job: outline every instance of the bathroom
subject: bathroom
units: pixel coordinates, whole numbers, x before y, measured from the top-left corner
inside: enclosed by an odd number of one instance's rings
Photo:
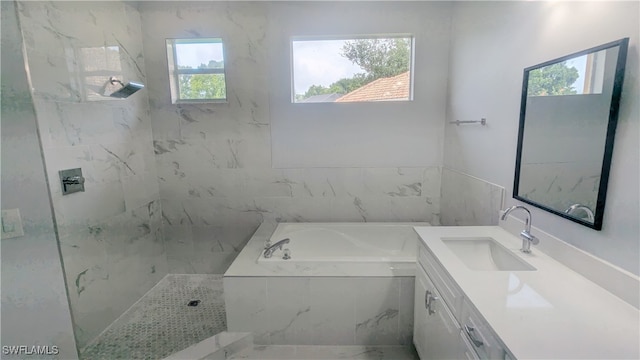
[[[435,226],[502,226],[499,210],[522,203],[512,198],[523,68],[622,38],[630,39],[602,230],[597,231],[531,206],[534,227],[637,277],[640,272],[639,149],[638,2],[248,2],[156,1],[60,2],[2,1],[2,210],[19,209],[24,235],[5,239],[5,216],[3,211],[2,270],[2,346],[56,345],[61,359],[79,358],[79,352],[167,275],[222,276],[263,222],[425,222]],[[342,36],[357,34],[411,34],[414,38],[413,101],[370,104],[291,104],[290,37],[295,36]],[[172,104],[166,39],[221,37],[226,50],[227,103]],[[87,61],[82,49],[118,47],[120,62],[114,65],[103,58],[98,67],[84,67],[103,82],[116,73],[125,81],[144,83],[145,88],[122,100],[84,99],[79,89],[83,75],[71,71]],[[86,191],[62,196],[58,170],[82,168]],[[450,121],[483,119],[487,124],[453,125]]]

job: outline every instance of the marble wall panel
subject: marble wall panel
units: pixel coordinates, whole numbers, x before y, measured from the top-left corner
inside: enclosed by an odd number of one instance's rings
[[[412,343],[413,305],[414,277],[225,277],[225,299],[227,310],[228,331],[253,331],[255,344],[265,345],[407,345]]]
[[[311,293],[311,327],[312,337],[317,345],[355,345],[355,338],[356,292],[351,279],[345,278],[312,278],[310,291]]]
[[[448,168],[442,168],[442,188],[441,221],[442,225],[451,226],[468,226],[491,225],[498,225],[499,216],[499,212],[502,208],[504,200],[504,188],[477,178],[470,176]]]
[[[26,49],[26,59],[32,82],[35,109],[41,136],[45,163],[60,241],[78,346],[82,348],[167,273],[168,269],[163,238],[162,218],[148,97],[145,89],[123,100],[100,96],[116,89],[111,87],[99,88],[112,76],[124,82],[133,81],[146,83],[139,12],[133,6],[120,2],[18,2],[18,12]],[[58,175],[59,170],[80,167],[86,180],[84,192],[63,196]]]
[[[59,354],[48,358],[67,359],[78,359],[71,314],[65,289],[64,275],[47,187],[45,165],[41,155],[41,146],[39,142],[36,116],[23,54],[23,45],[15,1],[2,1],[0,5],[2,50],[1,55],[1,149],[1,209],[19,209],[23,227],[24,236],[0,240],[1,288],[1,346],[58,346]],[[2,359],[22,359],[25,355],[2,353]]]
[[[440,166],[367,168],[357,167],[331,168],[313,168],[303,167],[274,169],[272,161],[272,142],[269,86],[274,65],[269,63],[267,40],[270,27],[279,27],[271,18],[269,4],[256,2],[232,3],[173,3],[147,2],[140,5],[146,68],[148,72],[150,104],[155,153],[167,236],[166,241],[171,271],[194,271],[208,268],[223,272],[227,262],[237,255],[237,244],[243,244],[248,238],[247,234],[264,221],[427,221],[439,224]],[[167,79],[168,69],[164,39],[170,38],[213,37],[221,36],[225,44],[228,100],[224,104],[172,104]],[[234,245],[230,251],[214,252],[200,250],[219,248],[218,241]],[[210,237],[206,230],[212,227],[226,229],[223,236]]]

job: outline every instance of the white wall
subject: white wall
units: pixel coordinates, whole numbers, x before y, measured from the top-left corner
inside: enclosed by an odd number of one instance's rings
[[[22,54],[22,42],[13,1],[1,1],[2,45],[2,66],[1,89],[2,98],[1,127],[2,160],[1,165],[2,209],[20,208],[25,236],[1,240],[1,346],[59,346],[59,355],[46,358],[74,359],[78,358],[55,230],[36,125],[36,117],[30,92]],[[2,358],[24,358],[24,354],[16,357],[3,355]]]
[[[635,2],[465,2],[456,4],[453,11],[448,105],[447,120],[487,117],[488,126],[446,126],[445,131],[444,166],[505,187],[508,198],[512,192],[523,68],[624,37],[631,37],[612,163],[607,200],[602,231],[595,231],[532,207],[533,225],[578,247],[636,274],[640,274],[639,209],[639,97],[638,76],[639,4]],[[515,205],[516,200],[507,200],[505,205]]]
[[[268,38],[271,69],[269,85],[273,166],[277,168],[306,167],[384,167],[440,165],[442,156],[442,136],[445,111],[451,3],[419,2],[399,3],[387,2],[376,3],[344,2],[327,3],[317,2],[275,3],[270,7],[270,30]],[[415,57],[413,66],[414,98],[411,102],[334,103],[291,104],[291,59],[290,40],[292,36],[328,36],[382,34],[409,33],[415,36]]]

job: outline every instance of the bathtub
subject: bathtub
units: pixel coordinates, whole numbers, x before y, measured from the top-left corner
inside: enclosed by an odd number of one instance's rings
[[[258,229],[224,275],[224,288],[228,331],[253,332],[254,343],[264,345],[412,345],[414,287],[418,234],[414,231],[413,226],[428,226],[428,223],[283,223],[277,224],[263,223]],[[271,258],[265,258],[263,254],[267,239],[272,244],[286,238],[290,240],[281,250],[276,250]],[[290,249],[291,259],[283,259],[284,249]]]
[[[287,237],[290,241],[282,247],[288,249],[290,254],[290,259],[283,259],[283,251],[278,250],[269,258],[259,255],[258,262],[341,262],[415,263],[417,243],[417,235],[412,226],[383,223],[342,223],[280,223],[270,238],[270,243],[273,244]]]

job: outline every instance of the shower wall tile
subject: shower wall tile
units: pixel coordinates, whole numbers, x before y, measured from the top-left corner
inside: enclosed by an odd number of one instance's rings
[[[147,90],[143,90],[122,101],[100,95],[111,75],[124,82],[133,81],[146,83],[139,12],[133,7],[121,2],[18,2],[18,11],[26,48],[26,56],[32,82],[35,109],[42,140],[45,163],[59,235],[78,347],[82,348],[167,273],[168,266],[163,235],[160,195]],[[58,170],[80,167],[85,178],[85,192],[62,196]],[[110,92],[117,88],[107,87]]]
[[[444,167],[442,173],[442,190],[441,219],[442,225],[455,226],[498,225],[499,211],[502,207],[504,196],[504,188]]]
[[[440,214],[440,167],[334,168],[299,168],[273,169],[271,158],[271,124],[268,89],[272,72],[268,60],[267,36],[269,5],[265,3],[219,2],[179,4],[156,2],[142,2],[140,8],[153,134],[160,193],[162,199],[168,260],[171,272],[225,271],[227,265],[262,221],[296,222],[339,221],[427,221],[438,225]],[[167,76],[166,38],[184,38],[221,36],[225,42],[228,102],[221,104],[171,104]],[[220,228],[226,234],[211,236],[208,229]]]

